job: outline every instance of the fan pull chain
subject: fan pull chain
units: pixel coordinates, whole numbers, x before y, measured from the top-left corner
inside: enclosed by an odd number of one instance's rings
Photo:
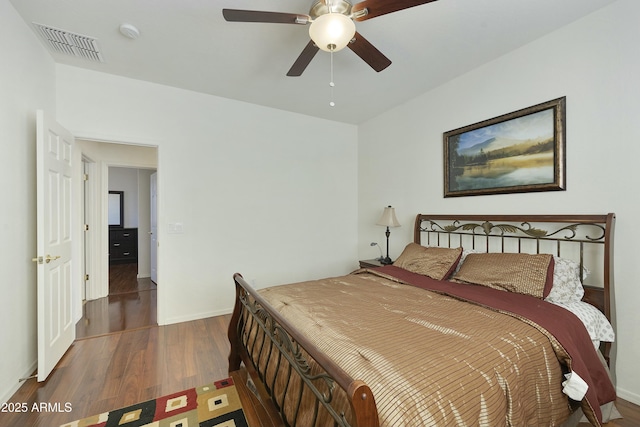
[[[330,81],[329,85],[331,89],[330,90],[331,94],[329,103],[330,107],[334,107],[335,106],[335,102],[333,101],[334,97],[334,87],[335,87],[333,71],[333,49],[330,53],[330,68],[331,66],[330,73]]]

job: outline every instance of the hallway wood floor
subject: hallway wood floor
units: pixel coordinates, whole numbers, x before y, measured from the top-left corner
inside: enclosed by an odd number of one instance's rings
[[[157,286],[148,278],[137,279],[137,263],[112,265],[109,270],[109,296],[86,302],[83,307],[83,316],[76,326],[76,339],[80,339],[128,330],[149,327],[157,325]]]

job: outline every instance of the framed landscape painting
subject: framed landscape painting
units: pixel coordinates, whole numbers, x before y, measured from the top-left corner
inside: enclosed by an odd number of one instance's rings
[[[565,190],[565,118],[566,98],[563,97],[444,133],[444,197],[464,196],[539,191],[552,191]]]

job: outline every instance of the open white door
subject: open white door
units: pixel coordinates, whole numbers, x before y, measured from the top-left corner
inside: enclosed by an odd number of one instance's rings
[[[150,254],[150,271],[152,281],[157,284],[157,173],[153,173],[150,177]]]
[[[44,381],[70,346],[75,338],[75,328],[72,312],[72,178],[72,154],[74,139],[70,133],[53,121],[48,120],[43,111],[37,110],[37,252],[37,275],[38,381]]]

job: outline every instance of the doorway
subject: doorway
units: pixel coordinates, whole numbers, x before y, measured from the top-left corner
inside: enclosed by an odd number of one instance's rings
[[[88,224],[88,228],[93,231],[90,242],[85,245],[85,268],[90,267],[91,271],[87,276],[86,299],[83,303],[81,318],[76,325],[77,339],[85,338],[157,325],[157,285],[150,280],[150,250],[149,246],[151,214],[150,201],[150,175],[157,173],[157,147],[130,145],[114,142],[80,140],[78,145],[84,156],[93,159],[93,171],[88,178],[89,185],[85,185],[85,204],[97,211],[94,224]],[[116,190],[124,195],[123,220],[117,227],[110,226],[108,192]],[[130,235],[135,233],[135,250],[126,249],[117,254],[111,242],[115,235]]]

